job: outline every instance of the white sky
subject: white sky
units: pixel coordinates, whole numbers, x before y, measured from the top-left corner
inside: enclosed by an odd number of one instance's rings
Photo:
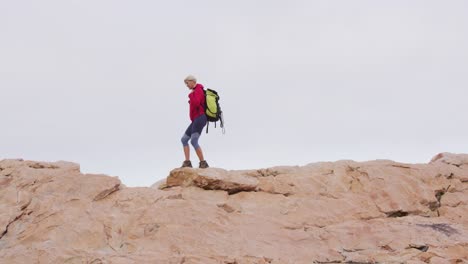
[[[182,82],[186,75],[194,73],[202,84],[219,92],[226,122],[227,135],[210,125],[210,133],[201,135],[200,143],[211,166],[229,169],[246,169],[285,165],[302,165],[316,161],[392,159],[403,162],[426,162],[438,152],[467,152],[468,144],[468,1],[395,0],[389,1],[361,0],[216,1],[212,0],[190,1],[68,0],[16,1],[0,0],[0,158],[19,158],[48,161],[65,160],[80,163],[83,172],[116,175],[128,186],[147,186],[167,176],[170,170],[181,165],[183,158],[180,138],[188,124],[188,90]],[[192,163],[199,162],[192,151]]]

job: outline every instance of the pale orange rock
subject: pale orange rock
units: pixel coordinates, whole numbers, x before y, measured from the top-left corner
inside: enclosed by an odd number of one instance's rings
[[[166,180],[157,182],[150,188],[127,188],[115,177],[79,173],[79,165],[66,162],[51,163],[17,160],[0,160],[0,263],[118,263],[251,264],[370,263],[468,263],[468,154],[440,153],[427,164],[407,164],[384,160],[363,162],[345,161],[315,163],[302,166],[232,171],[215,168],[203,169],[184,168],[172,170]]]

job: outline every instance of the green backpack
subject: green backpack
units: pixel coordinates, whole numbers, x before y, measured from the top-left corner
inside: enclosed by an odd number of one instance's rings
[[[214,122],[216,127],[217,122],[220,121],[220,126],[222,129],[223,134],[225,133],[223,115],[219,103],[220,98],[218,94],[215,90],[209,89],[205,90],[204,89],[205,97],[206,97],[205,104],[205,113],[209,122],[208,121],[207,126],[206,133],[208,133],[208,129],[209,123],[210,122]]]

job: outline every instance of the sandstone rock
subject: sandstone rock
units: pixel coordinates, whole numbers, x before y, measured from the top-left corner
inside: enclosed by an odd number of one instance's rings
[[[232,194],[243,191],[255,191],[259,182],[256,178],[248,176],[238,172],[228,172],[222,169],[213,168],[207,169],[200,169],[182,168],[180,169],[176,169],[171,172],[167,180],[167,187],[176,186],[194,186],[209,190],[222,190],[226,191],[230,194]]]
[[[0,160],[0,263],[195,263],[257,263],[283,264],[292,263],[466,263],[468,259],[468,155],[443,153],[436,155],[429,164],[407,164],[384,160],[364,162],[345,161],[315,163],[300,167],[278,167],[255,170],[231,171],[213,168],[203,170],[186,168],[172,170],[166,181],[156,183],[150,188],[127,188],[115,177],[80,173],[78,164],[63,162],[39,162],[19,160]]]

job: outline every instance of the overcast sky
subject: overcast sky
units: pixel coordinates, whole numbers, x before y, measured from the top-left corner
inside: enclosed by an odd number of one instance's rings
[[[168,175],[170,170],[180,166],[184,159],[180,139],[189,123],[187,89],[182,80],[189,74],[194,74],[202,84],[219,92],[226,123],[226,134],[210,125],[210,132],[201,136],[200,143],[210,166],[231,169],[263,168],[279,165],[303,165],[318,161],[390,159],[410,163],[426,162],[438,152],[468,153],[468,0],[397,0],[387,1],[363,0],[287,0],[190,1],[68,0],[16,1],[0,0],[0,158],[19,158],[44,161],[66,160],[79,163],[84,173],[103,173],[120,178],[128,186],[148,186]],[[192,163],[199,163],[192,151]]]

